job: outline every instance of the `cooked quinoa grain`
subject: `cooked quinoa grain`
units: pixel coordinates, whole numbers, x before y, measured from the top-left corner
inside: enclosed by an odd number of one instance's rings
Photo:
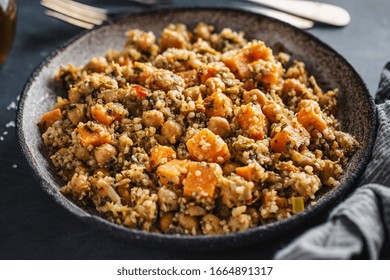
[[[322,188],[336,188],[349,158],[359,146],[353,136],[341,131],[335,117],[338,89],[324,91],[308,72],[303,62],[290,60],[290,55],[285,53],[276,54],[260,40],[247,41],[243,33],[225,28],[218,34],[213,27],[201,22],[192,32],[184,24],[169,24],[157,38],[153,33],[130,29],[126,34],[128,39],[122,50],[109,50],[104,57],[95,57],[83,67],[63,66],[56,75],[56,79],[63,82],[67,92],[67,97],[60,97],[52,110],[44,114],[39,123],[44,143],[50,152],[50,157],[59,175],[67,182],[60,190],[83,207],[91,209],[108,220],[126,227],[169,234],[209,235],[241,231],[270,222],[287,218],[315,204],[317,192]]]

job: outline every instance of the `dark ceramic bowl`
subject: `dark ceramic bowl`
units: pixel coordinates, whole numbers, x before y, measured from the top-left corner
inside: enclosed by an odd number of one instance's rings
[[[376,116],[374,104],[367,89],[359,76],[347,61],[327,45],[310,35],[293,27],[273,19],[247,12],[225,9],[181,9],[154,11],[128,16],[78,36],[52,54],[37,68],[28,81],[21,96],[17,120],[17,129],[20,143],[26,157],[43,189],[47,192],[62,206],[84,221],[94,224],[108,231],[113,235],[132,241],[141,241],[150,245],[200,250],[205,249],[242,246],[261,241],[266,241],[288,235],[291,231],[304,229],[337,204],[358,185],[357,180],[364,170],[370,158],[376,131]],[[109,222],[98,216],[87,212],[63,196],[59,190],[63,183],[56,173],[43,146],[37,124],[43,113],[49,110],[56,101],[57,95],[63,91],[54,84],[53,79],[54,74],[61,66],[70,63],[77,65],[85,64],[92,57],[105,54],[107,49],[121,49],[125,40],[124,32],[130,28],[138,28],[159,34],[166,25],[173,22],[181,22],[193,27],[201,21],[214,25],[218,29],[229,27],[237,31],[244,31],[247,37],[260,39],[275,50],[283,50],[306,63],[308,70],[319,79],[320,85],[326,89],[340,88],[338,118],[343,130],[355,136],[361,144],[361,148],[354,154],[346,168],[339,187],[323,194],[315,205],[288,219],[250,229],[244,232],[215,236],[181,236],[157,234],[123,227]]]

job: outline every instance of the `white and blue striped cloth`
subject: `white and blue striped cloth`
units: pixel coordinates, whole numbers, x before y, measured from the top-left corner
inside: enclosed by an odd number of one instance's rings
[[[390,115],[390,63],[388,63],[383,70],[377,94],[375,100],[377,105],[378,119],[379,124],[377,137],[374,148],[371,161],[361,179],[361,186],[347,199],[332,211],[325,223],[314,228],[299,237],[286,247],[276,253],[275,259],[354,259],[358,258],[369,259],[378,259],[386,248],[389,249],[390,237]]]

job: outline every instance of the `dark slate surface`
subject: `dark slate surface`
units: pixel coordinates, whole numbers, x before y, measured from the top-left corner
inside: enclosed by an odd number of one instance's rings
[[[246,248],[214,252],[179,252],[172,250],[164,250],[130,243],[111,236],[78,220],[55,203],[40,187],[33,177],[20,151],[13,125],[17,111],[12,106],[17,99],[28,77],[41,60],[60,45],[81,31],[80,29],[47,17],[38,0],[19,0],[19,16],[17,35],[11,55],[0,70],[0,259],[266,259],[271,258],[274,252],[293,237],[289,236],[270,244],[260,244]],[[332,28],[324,26],[317,26],[309,31],[341,53],[355,68],[362,77],[372,94],[376,91],[381,69],[390,58],[390,19],[387,14],[390,9],[390,2],[386,0],[347,0],[341,1],[327,0],[322,2],[337,3],[351,11],[352,23],[346,28]],[[229,1],[205,1],[196,1],[197,5],[206,6],[219,6],[238,5]],[[116,2],[126,9],[126,1],[84,1],[88,2],[100,2],[104,7]],[[191,6],[195,1],[178,1],[173,1],[175,5]],[[145,8],[140,6],[131,6],[132,12]]]

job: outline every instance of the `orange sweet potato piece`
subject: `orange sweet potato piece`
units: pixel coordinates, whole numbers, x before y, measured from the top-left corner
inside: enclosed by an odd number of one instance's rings
[[[248,63],[243,55],[239,53],[240,54],[232,55],[223,55],[222,59],[226,66],[235,74],[237,78],[241,79],[246,78],[250,78],[251,74],[248,67]]]
[[[199,82],[198,73],[197,75],[197,70],[193,69],[192,70],[180,72],[174,73],[177,75],[183,78],[186,84],[190,86],[194,86],[198,84]]]
[[[278,82],[283,72],[283,69],[280,63],[275,60],[271,49],[265,46],[264,42],[256,41],[248,44],[238,51],[233,51],[227,52],[222,56],[222,60],[239,79],[253,78],[266,84],[274,84]],[[251,71],[251,69],[260,69],[260,71]]]
[[[110,103],[108,103],[104,105],[98,104],[91,106],[91,112],[92,118],[96,120],[98,122],[105,125],[109,125],[116,120],[120,120],[126,115],[117,112],[115,109],[116,104]]]
[[[257,140],[260,140],[264,138],[265,134],[264,127],[265,129],[265,117],[259,106],[249,103],[240,107],[239,112],[237,119],[238,125],[248,132],[250,137]]]
[[[263,112],[267,119],[272,123],[274,123],[278,121],[277,118],[276,118],[278,114],[282,114],[282,109],[280,105],[273,101],[269,101],[269,103],[263,106],[262,109]]]
[[[97,146],[101,145],[105,143],[109,143],[111,141],[111,137],[110,135],[105,129],[93,131],[85,124],[81,123],[77,126],[77,130],[80,136],[81,144],[85,147],[89,146],[90,145]]]
[[[233,104],[231,99],[224,94],[220,92],[216,92],[204,99],[205,114],[209,117],[217,116],[226,118],[228,116],[232,114],[233,108]]]
[[[131,87],[131,91],[138,97],[142,99],[150,95],[150,90],[140,85],[134,84],[132,84]]]
[[[205,84],[208,78],[216,76],[218,71],[217,67],[214,65],[205,65],[203,66],[202,66],[199,72],[200,79],[202,84]]]
[[[316,101],[310,100],[302,100],[299,105],[300,109],[298,113],[297,119],[299,123],[301,123],[304,127],[308,129],[311,126],[321,132],[327,127],[327,123],[326,122],[323,118],[321,114],[321,110],[318,103]]]
[[[216,186],[218,185],[218,178],[222,176],[222,169],[218,164],[212,163],[207,164],[198,162],[191,162],[189,165],[188,173],[183,185],[183,196],[189,198],[194,197],[199,199],[200,198],[208,197],[213,199],[214,198]]]
[[[307,142],[310,138],[310,136],[306,129],[298,123],[294,122],[285,127],[273,137],[270,143],[271,148],[275,152],[281,152],[285,151],[290,147],[298,147]]]
[[[157,145],[150,150],[150,168],[152,169],[156,167],[161,164],[165,164],[171,160],[176,158],[176,152],[170,147],[161,145]]]
[[[39,122],[39,125],[42,131],[45,131],[54,124],[57,120],[61,119],[62,115],[61,114],[61,110],[59,109],[55,109],[53,110],[48,112],[44,114],[41,118]]]
[[[157,175],[159,176],[159,180],[160,184],[167,186],[176,186],[180,185],[187,174],[190,161],[186,160],[180,160],[174,159],[162,165],[160,165],[157,169]]]
[[[242,167],[238,167],[235,169],[237,174],[242,177],[246,180],[248,181],[252,181],[253,180],[253,176],[255,172],[255,168],[252,166],[244,166]]]
[[[216,162],[221,164],[226,161],[230,159],[230,152],[227,145],[220,136],[216,135],[208,129],[204,128],[186,142],[186,145],[191,157],[199,161]]]
[[[105,125],[110,125],[114,120],[114,118],[112,116],[108,115],[107,110],[101,104],[97,104],[93,106],[91,106],[91,114],[93,119],[94,119],[98,122]]]

